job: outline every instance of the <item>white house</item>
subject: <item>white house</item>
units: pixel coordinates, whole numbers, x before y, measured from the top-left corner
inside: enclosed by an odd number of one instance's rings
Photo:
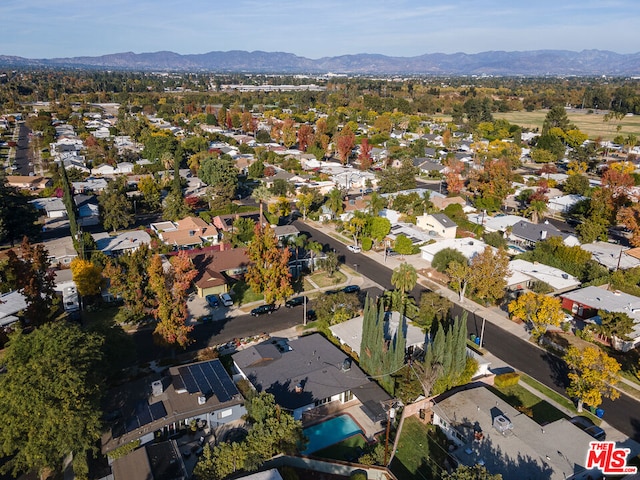
[[[483,252],[488,245],[480,240],[469,238],[458,238],[454,239],[446,239],[432,244],[421,246],[421,255],[424,260],[431,262],[436,253],[447,248],[452,248],[462,253],[469,261],[477,255]],[[492,247],[493,250],[496,250]]]
[[[452,239],[456,237],[457,226],[447,215],[440,213],[434,214],[427,214],[416,217],[416,223],[417,227],[427,231],[431,234],[431,232],[440,237]]]

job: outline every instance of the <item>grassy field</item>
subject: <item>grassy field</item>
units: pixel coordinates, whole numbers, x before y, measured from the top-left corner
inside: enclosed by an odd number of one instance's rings
[[[448,454],[446,449],[447,441],[443,434],[432,425],[425,425],[415,417],[409,417],[405,419],[395,455],[391,464],[390,469],[399,480],[418,480],[439,479],[443,472],[444,461]]]
[[[640,116],[635,116],[625,117],[621,120],[612,119],[609,123],[604,121],[604,114],[588,113],[580,111],[570,111],[568,115],[569,120],[592,139],[597,137],[601,137],[606,140],[613,140],[614,137],[620,134],[624,136],[632,134],[640,137]],[[518,112],[495,113],[493,117],[507,120],[511,123],[530,129],[541,129],[548,110],[538,110],[540,111],[528,112],[524,111]],[[619,124],[621,128],[620,132],[616,131]]]

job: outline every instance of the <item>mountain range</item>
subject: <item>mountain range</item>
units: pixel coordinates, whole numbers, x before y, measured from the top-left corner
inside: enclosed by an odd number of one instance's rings
[[[321,74],[330,72],[354,75],[431,75],[440,76],[453,75],[540,76],[544,75],[561,76],[571,75],[580,76],[640,76],[640,53],[624,54],[599,50],[584,50],[579,52],[562,50],[539,50],[535,51],[489,51],[475,54],[457,53],[450,54],[434,53],[411,57],[395,57],[376,54],[359,54],[311,59],[284,52],[244,51],[214,51],[202,54],[180,54],[168,51],[136,54],[132,52],[110,54],[101,56],[41,59],[30,59],[14,56],[0,55],[0,67],[83,68],[140,71],[180,71],[221,73],[226,72],[299,74]]]

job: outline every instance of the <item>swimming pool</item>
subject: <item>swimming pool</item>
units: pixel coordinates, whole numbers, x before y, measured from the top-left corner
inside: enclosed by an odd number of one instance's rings
[[[348,415],[342,415],[320,423],[303,429],[303,433],[309,440],[307,447],[301,454],[310,454],[317,451],[339,442],[355,434],[362,433],[362,431],[356,422]]]

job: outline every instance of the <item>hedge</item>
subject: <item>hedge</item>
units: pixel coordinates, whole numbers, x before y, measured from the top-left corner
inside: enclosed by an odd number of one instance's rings
[[[494,380],[494,384],[497,388],[501,388],[513,386],[518,384],[520,378],[520,374],[515,372],[510,372],[502,374],[496,376]]]

